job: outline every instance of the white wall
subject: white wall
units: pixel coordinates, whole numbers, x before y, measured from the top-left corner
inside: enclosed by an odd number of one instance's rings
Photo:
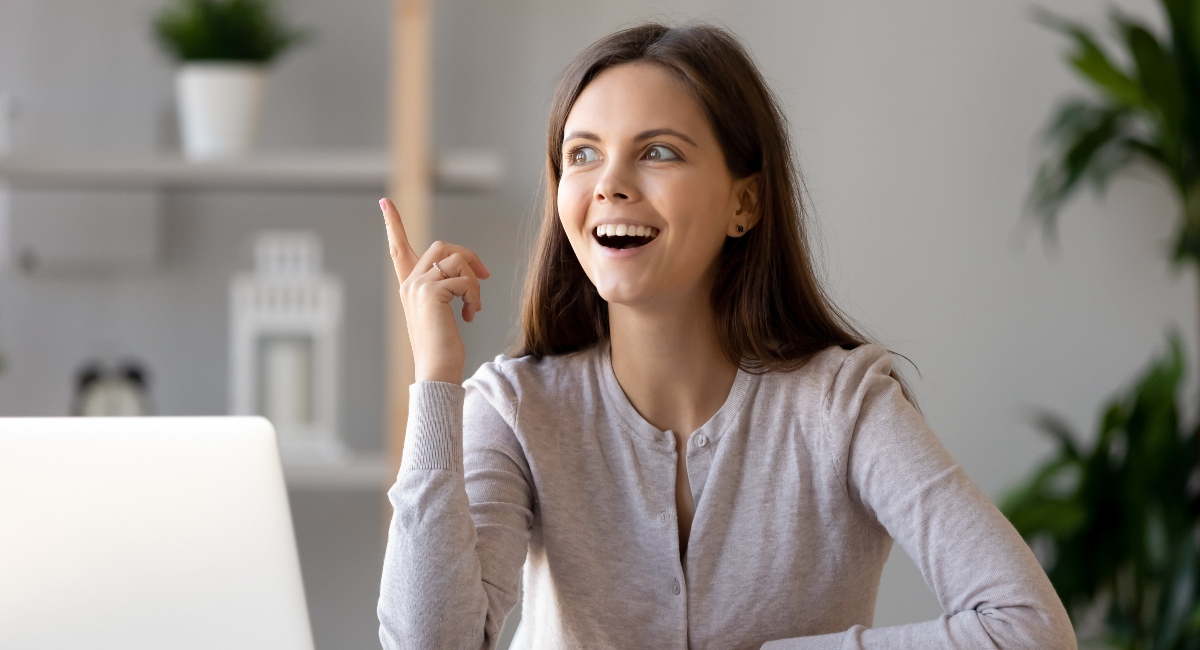
[[[1102,203],[1085,196],[1063,213],[1060,248],[1048,250],[1019,209],[1035,167],[1035,135],[1059,97],[1082,88],[1059,61],[1065,41],[1031,22],[1029,2],[918,0],[898,4],[857,0],[561,3],[542,0],[437,0],[435,145],[490,146],[504,152],[509,172],[504,190],[487,196],[437,198],[435,236],[476,248],[495,274],[485,285],[488,309],[465,330],[472,368],[503,350],[513,331],[515,298],[538,202],[547,108],[554,77],[577,51],[599,36],[642,17],[711,19],[726,24],[746,41],[785,104],[818,222],[830,286],[842,305],[893,349],[915,360],[922,376],[905,367],[929,422],[971,477],[993,496],[1023,476],[1050,448],[1025,422],[1032,407],[1049,407],[1090,433],[1099,405],[1162,347],[1165,328],[1177,327],[1195,356],[1196,284],[1189,275],[1172,280],[1163,257],[1176,209],[1164,186],[1151,180],[1121,180]],[[177,194],[168,207],[168,264],[157,278],[41,281],[0,273],[0,340],[14,364],[0,379],[0,414],[14,415],[64,412],[73,366],[95,347],[114,346],[151,357],[164,413],[219,413],[224,411],[224,288],[245,233],[292,220],[321,229],[331,242],[330,264],[349,284],[347,427],[360,448],[378,447],[382,408],[382,274],[387,269],[372,195],[353,193],[313,200],[281,196],[208,196]],[[171,140],[169,69],[147,39],[144,23],[157,1],[0,0],[0,90],[16,91],[25,109],[14,138],[21,147],[153,148]],[[284,4],[322,32],[320,41],[282,62],[269,98],[268,146],[372,146],[384,138],[387,0],[306,0]],[[370,645],[369,589],[374,552],[359,542],[354,559],[340,558],[328,526],[308,525],[320,562],[348,561],[363,581],[349,612],[324,626],[344,648]],[[910,562],[897,550],[885,573],[877,625],[931,618],[939,610]],[[1053,0],[1041,4],[1101,25],[1106,3]],[[1156,2],[1130,0],[1120,5],[1157,21]],[[300,499],[316,522],[325,498]],[[361,511],[378,506],[380,494],[359,497]]]

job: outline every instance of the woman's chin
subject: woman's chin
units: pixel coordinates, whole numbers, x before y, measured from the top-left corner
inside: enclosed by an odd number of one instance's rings
[[[645,299],[644,291],[634,287],[623,285],[615,285],[602,283],[596,285],[598,294],[610,305],[617,304],[621,305],[635,303]]]

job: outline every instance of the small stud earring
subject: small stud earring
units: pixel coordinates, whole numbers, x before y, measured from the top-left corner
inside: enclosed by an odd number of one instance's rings
[[[741,225],[737,225],[736,228],[737,232],[741,233],[744,231],[744,227]]]

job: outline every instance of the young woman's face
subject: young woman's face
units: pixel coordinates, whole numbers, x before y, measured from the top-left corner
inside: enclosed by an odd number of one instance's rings
[[[734,179],[725,164],[723,153],[703,111],[688,89],[657,64],[635,63],[612,67],[599,74],[580,94],[566,120],[562,149],[563,171],[558,190],[557,204],[562,224],[585,273],[608,303],[652,306],[697,299],[697,292],[707,299],[721,246],[727,236],[740,236],[738,224],[747,232],[753,223],[754,178]]]

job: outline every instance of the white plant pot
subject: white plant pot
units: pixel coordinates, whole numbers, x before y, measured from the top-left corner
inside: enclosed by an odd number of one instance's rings
[[[191,160],[217,159],[243,156],[254,148],[259,131],[266,80],[266,65],[238,62],[185,62],[176,73],[176,92],[184,155]]]

